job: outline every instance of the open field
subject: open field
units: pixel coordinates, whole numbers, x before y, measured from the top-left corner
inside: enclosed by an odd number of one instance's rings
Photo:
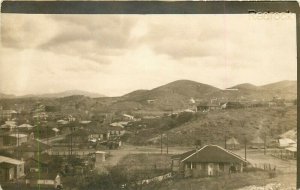
[[[277,183],[281,182],[274,178],[270,178],[267,172],[260,171],[262,172],[254,172],[234,174],[227,176],[223,176],[211,178],[196,178],[169,180],[163,182],[159,184],[153,184],[143,189],[147,190],[153,189],[160,190],[232,190],[243,187],[252,185],[261,186],[272,183]],[[294,187],[290,185],[285,187]]]
[[[170,170],[171,155],[178,154],[185,152],[194,148],[195,147],[169,147],[168,153],[170,154],[166,155],[166,146],[163,147],[163,154],[161,155],[161,151],[160,147],[154,146],[140,146],[126,145],[126,144],[119,149],[115,150],[110,150],[106,151],[108,155],[107,160],[103,163],[97,163],[96,167],[98,168],[119,166],[120,167],[129,169],[134,170],[152,170],[162,168],[166,169],[165,172],[169,168]],[[282,160],[278,158],[272,157],[267,149],[267,153],[265,156],[263,150],[255,150],[247,149],[247,160],[252,164],[256,166],[261,166],[264,164],[269,165],[273,168],[276,167],[276,171],[277,175],[275,178],[269,179],[268,173],[259,173],[256,175],[250,173],[241,177],[226,178],[229,182],[234,179],[240,179],[241,181],[240,185],[227,186],[227,189],[243,187],[249,185],[264,185],[270,183],[277,182],[289,187],[294,187],[296,183],[296,160]],[[198,184],[196,183],[206,184],[206,182],[213,179],[192,179],[193,183]],[[84,154],[82,153],[88,154],[92,150],[77,150],[77,154]],[[244,157],[244,149],[233,151],[237,154]],[[182,180],[176,183],[182,184],[182,188],[186,184],[188,184],[190,180]],[[216,178],[216,185],[220,180],[220,183],[222,178]],[[247,176],[250,177],[248,181],[246,180]],[[176,189],[176,185],[172,186]]]

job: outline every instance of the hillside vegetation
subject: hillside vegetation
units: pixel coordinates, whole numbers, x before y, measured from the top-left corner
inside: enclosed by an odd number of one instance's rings
[[[166,144],[167,140],[166,136],[168,136],[168,145],[194,145],[197,140],[201,140],[202,144],[217,144],[224,145],[225,135],[226,133],[227,138],[235,137],[242,145],[245,137],[249,143],[254,137],[258,136],[264,139],[265,134],[268,143],[277,138],[281,134],[289,130],[297,128],[297,110],[296,105],[292,107],[272,108],[265,107],[261,108],[236,109],[226,110],[212,111],[208,113],[197,113],[191,116],[165,117],[155,120],[151,120],[147,122],[143,122],[139,124],[143,128],[135,127],[136,130],[127,140],[132,143],[137,144],[160,144],[161,133],[163,133],[163,143]]]
[[[155,112],[159,111],[164,112],[170,112],[188,108],[191,104],[190,99],[192,98],[198,101],[209,101],[212,99],[217,98],[224,101],[233,100],[246,100],[269,101],[275,96],[290,100],[295,100],[297,97],[297,81],[282,81],[262,86],[256,86],[248,83],[238,85],[231,87],[239,90],[223,90],[209,85],[188,80],[178,80],[150,90],[137,90],[120,97],[107,97],[92,98],[82,95],[84,93],[80,91],[73,91],[66,93],[58,94],[62,96],[78,93],[79,94],[66,97],[56,97],[48,95],[40,97],[38,96],[18,98],[8,98],[8,96],[0,95],[0,105],[2,105],[4,109],[16,109],[13,105],[17,105],[19,108],[23,106],[26,108],[31,106],[38,102],[50,106],[57,106],[60,111],[64,113],[73,114],[80,112],[89,113],[87,114],[81,114],[82,117],[91,117],[96,114],[102,113],[125,112]],[[93,95],[85,93],[87,95],[95,97],[94,93]]]

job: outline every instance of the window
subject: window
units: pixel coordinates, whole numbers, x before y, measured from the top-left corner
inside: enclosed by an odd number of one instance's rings
[[[224,163],[219,163],[219,169],[220,171],[224,171]]]
[[[196,163],[191,163],[191,167],[192,169],[196,169],[197,165]]]
[[[191,167],[191,162],[187,162],[186,164],[186,168],[190,169]]]

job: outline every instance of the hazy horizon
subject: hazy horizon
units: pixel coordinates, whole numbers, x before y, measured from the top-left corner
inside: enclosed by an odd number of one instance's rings
[[[75,91],[88,92],[86,93],[96,94],[107,97],[117,97],[125,95],[135,91],[142,90],[151,90],[157,88],[161,86],[166,85],[173,82],[180,81],[189,80],[187,79],[177,79],[179,80],[172,81],[168,83],[164,84],[162,84],[153,88],[149,89],[136,89],[125,93],[118,96],[109,96],[104,93],[95,92],[91,91],[87,91],[79,89],[67,89],[63,91],[59,91],[50,93],[45,93],[27,94],[20,94],[22,95],[11,94],[0,92],[1,93],[8,95],[13,95],[18,97],[34,95],[35,96],[49,94],[61,93]],[[293,81],[297,82],[297,80],[280,80],[282,81],[277,81],[260,85],[256,85],[251,83],[244,83],[236,84],[232,86],[229,86],[225,88],[219,88],[221,90],[225,90],[226,88],[230,88],[238,85],[245,84],[250,84],[258,87],[270,84],[286,81]],[[207,85],[214,87],[215,87],[215,86],[202,82],[196,81],[192,81],[195,82]],[[217,88],[219,87],[216,87]]]
[[[284,20],[264,20],[254,19],[248,15],[46,15],[2,14],[1,23],[0,93],[20,95],[55,93],[72,90],[79,90],[111,96],[120,96],[141,89],[151,89],[181,79],[189,80],[210,85],[222,89],[244,83],[249,83],[259,86],[284,80],[297,80],[296,18],[294,14]]]

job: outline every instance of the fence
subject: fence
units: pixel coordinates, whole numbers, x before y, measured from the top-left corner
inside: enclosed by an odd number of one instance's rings
[[[296,152],[292,152],[284,149],[276,149],[278,150],[273,150],[271,151],[271,155],[277,158],[279,158],[285,160],[296,160],[297,158],[297,154]]]
[[[275,165],[268,163],[253,163],[255,164],[251,164],[253,165],[248,168],[252,168],[259,169],[269,171],[274,170],[275,172],[277,168],[276,165]]]
[[[51,150],[53,151],[49,152],[50,155],[59,156],[68,156],[73,155],[79,157],[85,157],[91,154],[93,154],[96,152],[93,150],[77,151],[72,151],[72,155],[71,152],[67,150],[65,151],[55,151]]]
[[[168,179],[172,177],[172,173],[171,172],[163,175],[148,179],[145,179],[140,181],[139,180],[137,184],[141,185],[146,184],[148,184],[152,182],[160,182],[164,180]]]

